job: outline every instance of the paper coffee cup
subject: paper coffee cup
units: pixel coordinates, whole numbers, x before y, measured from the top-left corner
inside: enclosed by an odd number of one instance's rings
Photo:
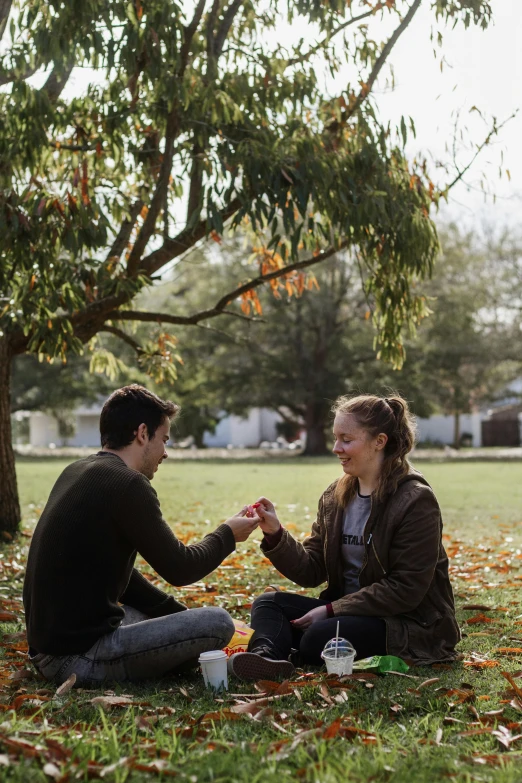
[[[216,690],[221,689],[228,689],[228,679],[227,666],[228,656],[223,650],[212,650],[200,654],[198,661],[200,663],[205,685]]]

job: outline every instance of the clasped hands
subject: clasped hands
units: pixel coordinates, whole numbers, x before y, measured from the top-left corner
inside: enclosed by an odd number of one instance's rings
[[[245,506],[239,513],[226,521],[231,528],[237,543],[247,540],[251,533],[258,527],[267,535],[272,535],[278,532],[281,525],[276,513],[274,505],[269,499],[261,497],[254,504]],[[321,606],[313,609],[301,617],[291,622],[294,627],[300,630],[305,630],[314,623],[327,618],[327,606]]]

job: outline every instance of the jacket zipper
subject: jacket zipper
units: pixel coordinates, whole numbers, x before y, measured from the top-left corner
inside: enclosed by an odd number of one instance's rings
[[[372,539],[373,534],[370,534],[370,536],[368,540],[368,544],[369,546],[371,540],[371,542],[372,548],[374,552],[376,558],[383,572],[383,575],[386,575],[386,571],[382,565],[382,564],[377,553],[374,543]]]
[[[368,561],[368,555],[367,548],[371,542],[372,536],[371,532],[370,535],[366,543],[364,556],[362,565],[359,574],[359,579],[362,572],[366,566]],[[368,523],[371,519],[373,507],[373,496],[371,496],[370,501],[370,513],[363,532],[363,537],[367,536],[366,535],[366,531]]]
[[[373,532],[370,532],[369,536],[366,542],[364,559],[359,573],[359,577],[362,572],[366,566],[368,561],[368,553],[367,548],[371,545],[376,558],[378,563],[382,570],[384,576],[387,573],[382,564],[377,553],[373,539]],[[370,513],[363,534],[365,538],[366,535],[366,530],[372,516],[373,506],[373,496],[372,494],[371,499]]]

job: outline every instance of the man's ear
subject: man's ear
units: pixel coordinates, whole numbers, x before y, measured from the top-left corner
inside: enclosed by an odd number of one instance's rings
[[[384,433],[379,433],[376,438],[376,450],[380,451],[384,449],[386,445],[388,440],[388,436]]]
[[[145,445],[149,440],[148,435],[147,425],[145,423],[141,423],[136,431],[135,436],[137,443],[141,445]]]

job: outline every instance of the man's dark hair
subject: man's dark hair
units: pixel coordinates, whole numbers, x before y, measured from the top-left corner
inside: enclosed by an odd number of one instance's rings
[[[133,384],[121,388],[112,393],[103,406],[100,418],[101,447],[112,449],[121,449],[133,442],[140,424],[145,423],[149,438],[153,438],[159,426],[164,422],[165,418],[173,419],[179,410],[179,406],[172,402],[163,400],[139,384]]]

